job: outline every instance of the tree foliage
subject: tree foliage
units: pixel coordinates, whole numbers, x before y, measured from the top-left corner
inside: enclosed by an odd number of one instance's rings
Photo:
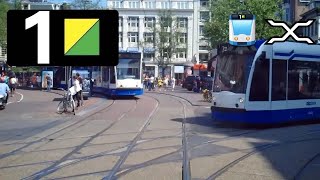
[[[8,2],[4,0],[0,0],[0,47],[5,41],[6,43],[7,31],[7,13],[10,7]]]
[[[183,35],[182,28],[179,27],[179,19],[173,15],[172,11],[170,10],[163,10],[159,12],[159,19],[151,30],[152,30],[154,39],[152,43],[156,51],[156,55],[155,59],[158,63],[158,65],[164,68],[170,63],[176,54],[176,53],[181,52],[185,52],[186,54],[186,47],[185,43],[180,41],[180,37]],[[148,47],[149,44],[150,46],[150,42],[144,41],[142,43],[142,47]]]
[[[205,33],[206,37],[210,39],[213,47],[216,47],[217,44],[227,42],[229,38],[229,16],[240,11],[248,11],[256,16],[256,39],[267,39],[274,36],[278,36],[284,33],[282,28],[275,28],[270,26],[266,21],[266,19],[281,20],[283,12],[281,6],[282,0],[246,0],[243,5],[239,0],[211,0],[210,13],[211,11],[211,19],[205,25]]]
[[[96,1],[90,0],[74,0],[71,4],[71,5],[74,9],[89,10],[98,9],[102,9],[99,4],[100,4],[101,0],[94,0]]]

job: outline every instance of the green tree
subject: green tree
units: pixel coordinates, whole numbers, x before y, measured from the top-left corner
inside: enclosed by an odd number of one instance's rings
[[[8,2],[4,0],[0,0],[0,46],[4,43],[6,42],[7,34],[7,13],[10,7]]]
[[[216,44],[228,42],[229,36],[229,16],[240,11],[248,11],[256,16],[256,39],[267,39],[273,36],[278,36],[283,34],[284,32],[282,28],[275,28],[270,26],[266,21],[266,19],[281,20],[283,12],[281,6],[282,0],[246,0],[245,3],[240,3],[240,0],[211,0],[210,13],[211,11],[211,19],[205,23],[205,33],[206,37],[210,40],[212,46],[216,48]]]
[[[72,7],[76,9],[86,10],[101,9],[100,5],[99,5],[101,1],[102,0],[95,0],[97,1],[89,0],[74,0],[71,4]]]
[[[172,61],[175,57],[177,53],[185,53],[185,55],[187,51],[186,47],[186,38],[180,38],[185,35],[180,27],[182,26],[181,21],[173,15],[172,10],[161,10],[159,13],[159,19],[156,23],[152,25],[151,29],[150,29],[153,34],[153,38],[144,38],[143,42],[140,42],[140,46],[144,47],[148,47],[152,46],[156,50],[155,60],[160,68],[162,68],[162,76],[165,76],[164,71]]]

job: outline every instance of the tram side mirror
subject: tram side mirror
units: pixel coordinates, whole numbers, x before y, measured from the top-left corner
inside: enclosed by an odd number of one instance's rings
[[[142,62],[142,68],[145,69],[145,62]]]

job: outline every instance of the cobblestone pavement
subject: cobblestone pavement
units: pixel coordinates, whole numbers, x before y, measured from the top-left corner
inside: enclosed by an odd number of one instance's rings
[[[63,115],[66,117],[52,114],[48,117],[28,117],[38,113],[47,112],[56,106],[56,102],[51,100],[60,96],[54,93],[26,91],[17,91],[24,95],[22,102],[17,95],[1,114],[0,120],[2,124],[0,128],[0,179],[110,179],[169,179],[176,180],[188,176],[192,179],[289,179],[320,179],[319,167],[320,157],[320,125],[312,124],[260,129],[213,123],[210,117],[210,103],[202,102],[202,94],[190,92],[178,87],[173,91],[157,91],[147,92],[139,98],[110,100],[99,97],[90,98],[83,109],[78,112],[76,116]]]

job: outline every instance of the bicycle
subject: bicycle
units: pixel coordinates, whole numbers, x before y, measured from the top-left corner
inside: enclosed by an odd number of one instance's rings
[[[203,93],[203,97],[204,101],[208,102],[212,102],[212,92],[210,90],[206,89],[202,91]]]
[[[59,103],[57,109],[57,113],[60,114],[64,113],[65,112],[69,112],[69,109],[67,108],[70,108],[70,110],[75,116],[75,103],[74,99],[73,99],[70,91],[66,91],[63,89],[62,89],[64,92],[63,100],[60,102]]]

